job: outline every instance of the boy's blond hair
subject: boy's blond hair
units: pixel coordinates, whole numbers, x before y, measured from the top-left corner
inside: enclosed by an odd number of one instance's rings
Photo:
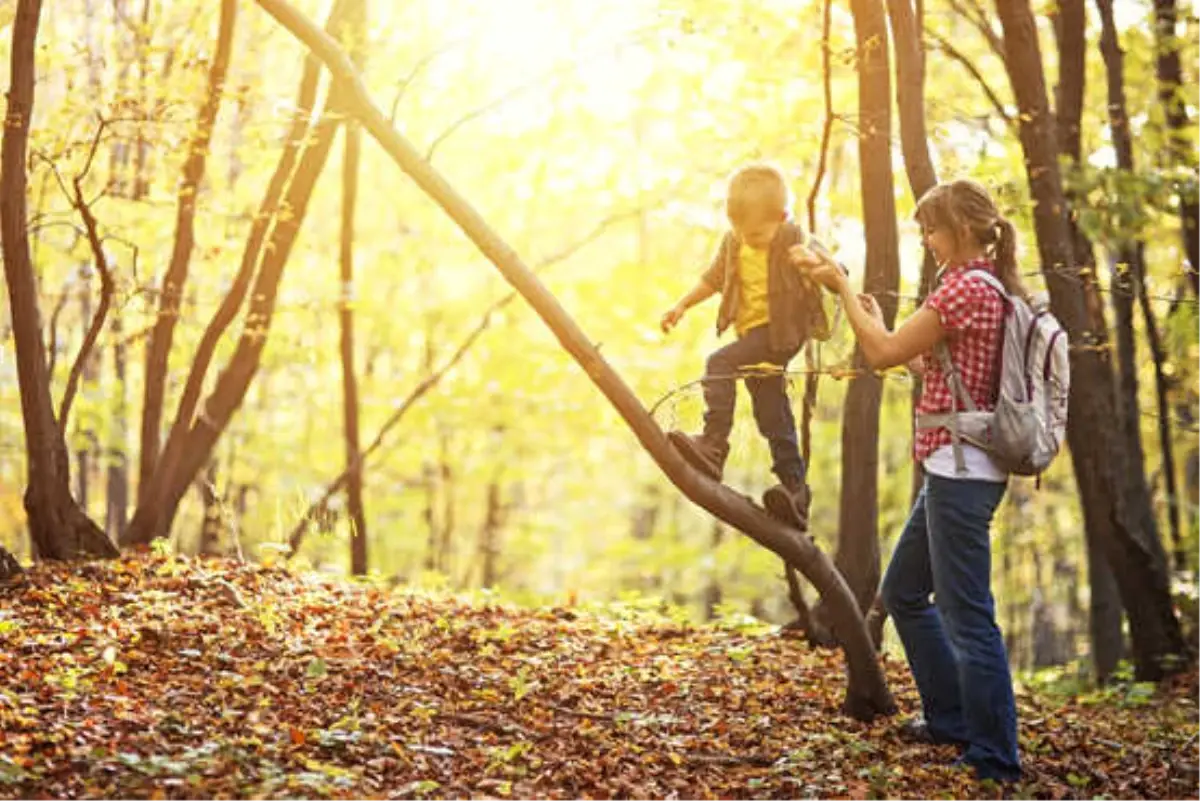
[[[782,174],[777,168],[767,164],[752,164],[740,168],[731,176],[728,186],[726,204],[727,217],[735,224],[745,219],[750,209],[760,209],[769,215],[785,216],[790,204],[789,190]]]

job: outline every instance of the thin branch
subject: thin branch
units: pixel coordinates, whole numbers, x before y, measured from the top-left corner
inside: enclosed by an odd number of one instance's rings
[[[492,112],[520,95],[533,90],[550,80],[590,62],[602,58],[650,34],[653,30],[646,30],[629,40],[621,40],[611,47],[600,50],[588,55],[555,66],[505,91],[486,103],[468,112],[453,122],[437,135],[427,148],[424,156],[425,162],[432,162],[435,151],[443,142],[465,125]]]
[[[114,290],[114,285],[100,238],[98,234],[96,220],[83,197],[82,174],[74,179],[75,203],[84,223],[96,266],[101,278],[101,293],[100,302],[75,362],[71,369],[58,415],[59,426],[66,432],[68,418],[83,368],[92,351],[101,331],[111,303]]]
[[[1003,62],[1006,57],[1002,38],[991,25],[987,11],[982,8],[977,0],[948,0],[950,6],[963,18],[972,24],[980,33],[996,56]]]
[[[49,351],[48,358],[48,377],[52,380],[56,365],[58,344],[57,330],[59,318],[70,296],[65,287],[50,315],[48,335],[49,339],[48,346]],[[68,277],[68,287],[71,281]]]
[[[960,63],[975,79],[992,105],[996,113],[1010,129],[1015,130],[1015,120],[997,94],[992,88],[983,74],[975,64],[952,44],[941,34],[934,32],[927,32],[938,49],[954,60]]]
[[[466,42],[470,38],[464,34],[427,53],[418,60],[406,75],[397,82],[397,91],[390,108],[389,121],[394,123],[399,104],[409,88],[419,75],[438,58]]]
[[[825,174],[833,124],[833,111],[831,79],[830,49],[829,44],[831,28],[831,12],[832,0],[824,0],[821,47],[822,56],[824,115],[817,167],[807,201],[809,232],[816,231],[815,212],[816,202]]]

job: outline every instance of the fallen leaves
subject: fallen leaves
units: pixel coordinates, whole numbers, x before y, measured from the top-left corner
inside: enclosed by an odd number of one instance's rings
[[[573,609],[522,610],[341,583],[272,568],[154,556],[72,565],[39,565],[0,590],[0,797],[765,797],[976,797],[1000,792],[949,766],[955,752],[906,744],[895,736],[896,720],[860,724],[839,714],[845,679],[841,656],[768,629],[697,627],[616,608],[608,615]],[[1022,752],[1029,778],[1014,793],[1034,797],[1197,797],[1195,674],[1188,681],[1125,705],[1061,701],[1025,693],[1020,698]],[[903,663],[889,659],[884,667],[903,707],[915,709],[915,694]]]

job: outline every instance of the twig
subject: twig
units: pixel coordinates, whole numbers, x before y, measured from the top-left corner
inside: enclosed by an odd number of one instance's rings
[[[825,173],[834,117],[832,100],[830,54],[829,45],[831,26],[831,10],[832,0],[825,0],[823,7],[823,24],[821,45],[822,53],[824,116],[818,162],[813,181],[807,200],[808,220],[809,232],[816,230],[815,216],[815,206]]]
[[[97,269],[101,279],[101,293],[100,302],[76,359],[71,369],[58,415],[59,424],[62,430],[66,430],[68,418],[83,368],[92,351],[102,329],[109,310],[114,292],[114,284],[97,230],[97,222],[83,196],[82,187],[83,173],[74,178],[75,205],[83,220]]]
[[[930,32],[929,36],[940,50],[954,60],[959,62],[975,79],[987,97],[997,114],[1011,130],[1015,127],[1015,122],[996,92],[992,88],[978,67],[941,34]]]
[[[462,713],[444,712],[438,711],[437,717],[453,722],[459,723],[504,735],[516,735],[528,740],[542,740],[549,736],[548,734],[535,734],[518,725]]]
[[[716,754],[707,752],[688,753],[684,757],[687,762],[726,766],[749,765],[764,767],[769,767],[775,764],[779,759],[759,754]]]
[[[612,723],[616,723],[616,716],[605,713],[596,713],[578,710],[553,704],[544,704],[547,708],[560,713],[572,716],[593,720],[597,720]]]

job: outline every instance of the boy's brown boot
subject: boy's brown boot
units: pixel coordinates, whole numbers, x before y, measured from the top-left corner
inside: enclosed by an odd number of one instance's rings
[[[810,488],[803,480],[790,478],[770,488],[764,493],[763,502],[768,512],[783,522],[788,523],[805,532],[808,530],[808,519],[811,496]]]
[[[692,466],[717,482],[722,481],[723,469],[729,451],[729,444],[725,441],[720,441],[701,435],[692,435],[676,430],[668,431],[668,439]]]

